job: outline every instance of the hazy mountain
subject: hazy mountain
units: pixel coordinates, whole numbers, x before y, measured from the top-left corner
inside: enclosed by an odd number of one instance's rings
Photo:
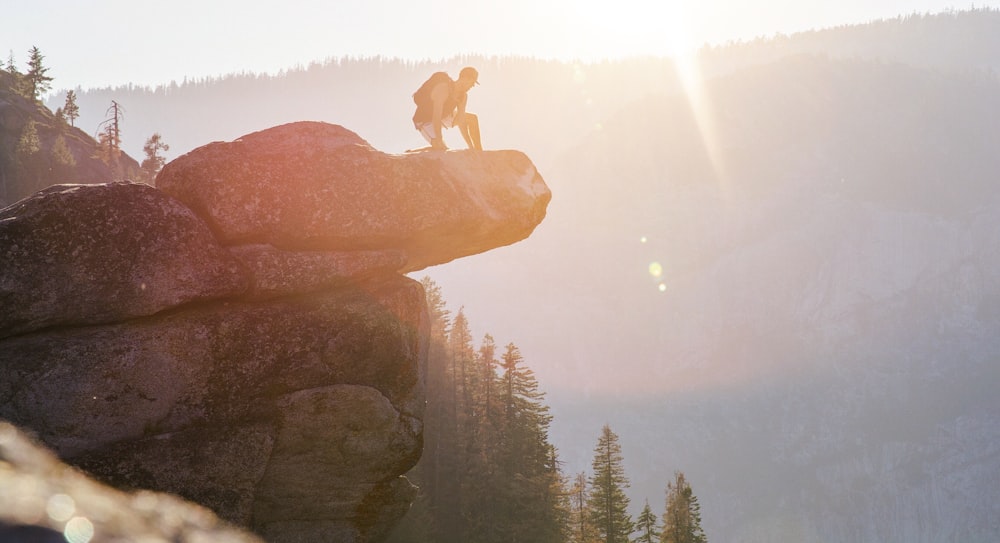
[[[96,124],[111,98],[124,104],[126,145],[139,146],[155,130],[171,145],[170,157],[199,145],[294,120],[311,119],[342,123],[383,150],[396,151],[423,144],[410,125],[411,93],[432,70],[479,66],[482,85],[470,93],[470,108],[480,114],[487,148],[519,148],[536,161],[554,194],[546,221],[523,243],[429,270],[451,305],[463,305],[476,334],[516,342],[549,395],[554,440],[569,472],[586,469],[600,429],[607,422],[621,438],[634,501],[662,507],[664,487],[676,469],[684,470],[702,504],[705,530],[712,541],[807,541],[980,542],[1000,540],[1000,281],[1000,83],[994,71],[1000,55],[1000,12],[976,11],[916,16],[711,48],[700,55],[701,89],[665,59],[595,64],[563,63],[526,59],[458,59],[442,64],[373,60],[330,61],[272,76],[236,76],[151,89],[79,90],[80,120]]]

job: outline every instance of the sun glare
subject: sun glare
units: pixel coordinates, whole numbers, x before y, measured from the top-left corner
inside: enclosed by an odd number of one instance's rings
[[[673,57],[677,75],[687,99],[704,147],[720,189],[725,196],[728,192],[727,178],[719,147],[719,140],[716,128],[716,121],[713,108],[703,84],[704,80],[699,66],[697,53],[693,51],[681,52]]]

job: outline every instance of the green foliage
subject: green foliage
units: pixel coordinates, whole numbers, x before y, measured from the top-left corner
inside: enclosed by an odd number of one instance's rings
[[[45,169],[45,162],[42,152],[41,142],[35,121],[30,119],[24,126],[15,149],[15,178],[19,179],[22,185],[29,187],[32,192],[41,188],[43,173]]]
[[[596,543],[596,532],[591,521],[587,504],[588,488],[588,482],[586,474],[581,472],[576,475],[568,492],[567,515],[567,523],[566,530],[568,543]]]
[[[29,52],[28,70],[24,77],[29,92],[28,97],[34,99],[38,99],[39,95],[51,90],[51,83],[53,78],[47,75],[48,68],[43,65],[44,57],[37,47],[32,47]]]
[[[665,543],[706,543],[707,539],[701,526],[700,506],[696,497],[682,472],[675,472],[675,482],[668,483],[666,510],[663,517],[664,524],[660,542]]]
[[[63,114],[69,122],[71,126],[74,126],[75,119],[79,117],[79,108],[76,102],[76,93],[72,90],[68,90],[66,96],[65,103],[62,109]]]
[[[166,159],[158,153],[161,151],[165,151],[169,150],[169,145],[163,142],[160,133],[154,133],[146,142],[143,148],[145,158],[141,164],[141,168],[145,175],[148,181],[152,182],[163,166]]]
[[[638,533],[634,543],[658,543],[661,535],[658,530],[657,521],[657,516],[653,513],[647,499],[644,505],[644,507],[636,521],[636,530]]]
[[[408,476],[422,489],[412,511],[389,540],[398,543],[477,541],[481,543],[523,541],[559,543],[565,540],[566,498],[554,448],[548,443],[548,426],[551,419],[534,375],[513,343],[507,345],[501,360],[497,360],[495,340],[487,333],[477,350],[473,344],[470,327],[462,309],[450,320],[438,286],[426,278],[422,281],[427,295],[432,341],[428,357],[424,456]]]
[[[427,403],[424,420],[424,455],[407,477],[421,489],[410,511],[387,540],[391,543],[471,542],[484,543],[524,542],[541,543],[630,543],[629,535],[638,530],[634,543],[663,543],[656,519],[647,502],[637,522],[633,523],[625,490],[630,486],[623,469],[623,458],[617,435],[606,424],[594,450],[593,475],[576,474],[570,486],[561,474],[555,448],[549,442],[548,431],[552,419],[535,376],[516,345],[508,342],[499,356],[494,338],[486,333],[477,349],[473,344],[470,325],[462,308],[452,319],[438,285],[425,276],[421,281],[426,293],[431,343],[428,350]],[[695,516],[699,520],[696,501],[686,486]]]
[[[628,543],[630,534],[635,530],[628,508],[630,503],[625,491],[630,485],[624,471],[623,458],[618,436],[611,430],[610,426],[605,425],[594,451],[594,457],[592,466],[593,472],[590,479],[590,492],[588,496],[588,506],[590,518],[596,530],[598,540],[607,543]]]

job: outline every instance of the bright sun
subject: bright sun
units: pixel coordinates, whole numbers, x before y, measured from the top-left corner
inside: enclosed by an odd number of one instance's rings
[[[683,8],[677,0],[618,0],[614,2],[597,2],[592,0],[574,3],[568,11],[578,22],[577,29],[584,29],[591,37],[589,54],[593,56],[619,57],[635,55],[680,56],[692,54],[696,48],[690,37]]]

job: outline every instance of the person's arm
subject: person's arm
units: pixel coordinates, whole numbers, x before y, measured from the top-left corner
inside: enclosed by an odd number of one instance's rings
[[[443,109],[450,92],[449,84],[440,83],[432,89],[431,98],[433,106],[432,115],[432,123],[434,138],[432,141],[432,147],[439,148],[446,148],[442,136],[442,125]]]

